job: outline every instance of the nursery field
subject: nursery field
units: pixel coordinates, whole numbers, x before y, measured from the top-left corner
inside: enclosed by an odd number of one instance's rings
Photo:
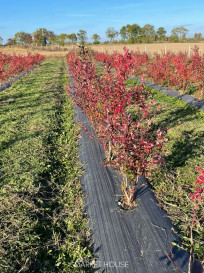
[[[202,221],[204,213],[202,204],[203,200],[203,172],[197,180],[204,163],[203,151],[204,137],[204,112],[174,98],[171,98],[134,81],[129,79],[132,74],[140,72],[140,62],[144,66],[146,55],[134,54],[126,50],[123,55],[116,53],[109,55],[96,53],[94,57],[97,63],[93,63],[88,55],[77,56],[73,53],[69,54],[67,58],[73,80],[76,87],[74,98],[75,103],[79,106],[88,117],[102,142],[106,155],[106,164],[117,169],[123,177],[121,187],[124,197],[121,202],[123,208],[130,209],[135,206],[134,201],[135,191],[138,177],[142,175],[148,176],[159,200],[161,206],[166,209],[182,235],[183,246],[191,252],[193,248],[199,258],[203,261],[203,230]],[[202,68],[204,62],[200,59]],[[180,54],[181,58],[187,56]],[[181,75],[179,82],[183,81]],[[153,61],[150,66],[155,65]],[[170,62],[171,68],[174,64]],[[193,61],[188,63],[193,64]]]
[[[196,171],[196,167],[204,165],[204,112],[190,106],[185,103],[174,98],[167,97],[156,90],[151,91],[156,102],[155,107],[160,105],[160,110],[156,116],[152,119],[156,128],[168,128],[169,141],[164,149],[166,153],[165,162],[162,167],[150,176],[149,180],[153,188],[160,206],[165,209],[175,225],[178,229],[184,245],[188,248],[190,245],[190,227],[192,223],[192,218],[194,209],[194,205],[191,198],[191,194],[198,185],[195,185],[196,178],[200,174]],[[199,243],[195,248],[198,256],[203,260],[204,247],[203,228],[203,221],[200,222],[197,227],[194,227],[195,244]],[[199,214],[198,218],[204,215],[203,202],[199,210]],[[129,80],[129,84],[132,85],[139,84],[133,80]],[[130,110],[134,115],[134,108]]]
[[[67,53],[61,52],[39,52],[50,58],[41,57],[37,68],[29,74],[12,84],[10,88],[0,91],[0,261],[0,271],[5,273],[22,272],[91,272],[95,269],[102,270],[96,267],[96,258],[101,252],[114,257],[114,252],[106,246],[108,241],[94,247],[95,233],[101,239],[105,233],[108,237],[114,221],[110,219],[105,224],[105,207],[98,216],[93,205],[86,202],[92,198],[102,209],[103,189],[119,188],[121,200],[115,205],[115,196],[105,204],[106,210],[120,218],[115,231],[125,227],[128,235],[123,238],[125,247],[134,261],[134,265],[143,268],[139,271],[133,267],[119,269],[115,266],[109,272],[147,273],[151,268],[151,263],[142,265],[142,261],[149,258],[150,245],[143,245],[146,235],[155,234],[155,239],[160,233],[155,231],[145,234],[146,229],[141,230],[141,257],[134,257],[130,250],[140,246],[139,238],[127,239],[131,229],[140,231],[137,225],[145,219],[140,219],[128,226],[128,217],[142,216],[142,211],[138,214],[143,196],[138,196],[138,181],[141,176],[147,177],[151,188],[157,198],[158,206],[166,211],[174,225],[174,232],[180,239],[171,244],[190,253],[190,260],[185,262],[185,272],[180,267],[179,272],[190,273],[190,262],[199,259],[204,266],[204,233],[203,226],[204,208],[203,204],[204,182],[204,112],[180,100],[168,96],[146,86],[130,76],[141,77],[169,87],[176,88],[183,94],[193,94],[202,104],[204,61],[203,56],[196,48],[190,61],[188,54],[172,55],[168,53],[151,60],[145,53],[132,53],[127,50],[122,54],[116,53],[110,55],[93,52],[77,52],[71,51]],[[182,260],[175,261],[170,250],[171,245],[166,242],[161,254],[153,263],[151,272],[164,273],[171,272],[182,264]],[[112,168],[120,177],[114,186],[106,186],[105,176]],[[88,169],[80,159],[84,157],[92,164],[91,168],[96,168],[94,164],[99,163],[104,185],[97,172],[86,173]],[[87,146],[91,142],[95,142],[106,157],[99,162],[94,157],[94,146]],[[6,80],[20,71],[14,69],[2,79]],[[99,196],[94,195],[89,183],[92,179]],[[19,49],[16,53],[27,56],[25,49]],[[84,115],[88,119],[91,125],[79,119]],[[9,67],[2,60],[4,71],[9,71]],[[12,49],[5,48],[1,51],[13,54]],[[148,214],[153,215],[153,206],[148,208]],[[155,217],[155,224],[150,225],[150,231],[158,223]],[[101,231],[95,230],[97,226],[105,227]],[[171,264],[171,268],[164,262],[165,258]],[[130,242],[139,242],[133,246],[129,246]],[[111,201],[114,209],[109,209]],[[152,247],[155,240],[152,236]],[[114,244],[115,239],[110,237]]]
[[[200,42],[198,43],[166,43],[144,44],[128,44],[124,46],[135,52],[139,51],[142,53],[146,53],[151,56],[155,54],[161,54],[162,52],[169,51],[176,54],[180,52],[185,53],[186,51],[189,55],[189,48],[191,57],[193,53],[192,49],[196,46],[199,47],[199,52],[201,55],[204,54],[204,42]],[[66,45],[65,47],[59,46],[48,46],[41,48],[35,48],[29,47],[27,48],[11,46],[3,47],[0,50],[4,53],[11,54],[15,53],[18,54],[27,55],[27,52],[38,53],[44,55],[48,57],[62,57],[67,55],[67,51],[72,50],[77,48],[77,45]],[[91,44],[90,47],[93,50],[101,53],[102,52],[112,54],[114,50],[120,53],[123,53],[123,49],[124,45],[122,44],[103,44],[95,45]]]
[[[25,56],[21,55],[13,55],[7,54],[0,52],[0,84],[6,81],[12,77],[17,75],[21,72],[29,70],[29,69],[43,61],[45,57],[43,55],[37,54],[33,54],[29,53]]]
[[[121,58],[121,54],[115,52],[111,55],[104,53],[100,53],[96,52],[94,56],[95,60],[101,63],[109,63],[111,67],[118,72],[121,68],[121,73],[125,74],[134,75],[138,77],[142,77],[143,80],[150,80],[157,84],[180,91],[181,95],[186,94],[192,95],[199,100],[204,98],[204,55],[199,53],[199,48],[195,47],[193,50],[193,55],[189,58],[188,54],[180,52],[179,54],[175,54],[169,51],[160,55],[154,55],[152,58],[145,53],[129,51],[127,48],[123,48],[125,56]],[[124,71],[128,69],[131,71]]]
[[[87,247],[89,233],[86,227],[86,220],[83,213],[83,196],[79,179],[81,172],[78,162],[77,142],[79,131],[73,120],[74,113],[72,103],[65,90],[68,83],[67,72],[64,59],[49,59],[44,62],[30,74],[14,83],[10,88],[0,92],[0,212],[0,271],[5,273],[24,272],[80,272],[74,269],[74,264],[79,257],[89,257],[89,251]]]
[[[165,43],[145,44],[130,44],[126,45],[130,50],[134,51],[138,51],[147,53],[149,55],[153,56],[153,54],[161,54],[162,52],[169,51],[176,54],[180,52],[185,53],[185,52],[189,52],[189,47],[191,53],[189,54],[192,54],[192,49],[197,45],[200,49],[200,54],[204,54],[204,42],[199,42],[201,43]],[[123,49],[124,45],[120,45],[116,44],[114,45],[110,45],[106,44],[108,45],[92,45],[91,48],[92,49],[96,51],[111,54],[115,51],[120,52],[118,53],[123,53]]]
[[[0,51],[3,53],[8,54],[12,54],[10,55],[17,54],[24,55],[28,55],[28,52],[32,52],[30,53],[35,54],[37,53],[45,56],[50,58],[57,57],[65,57],[67,55],[67,51],[60,51],[62,50],[56,51],[52,51],[51,48],[47,50],[45,48],[45,50],[38,48],[39,49],[35,49],[31,47],[26,48],[20,47],[10,46],[12,47],[5,46],[7,47],[1,47]],[[72,48],[73,47],[70,47],[70,51]]]

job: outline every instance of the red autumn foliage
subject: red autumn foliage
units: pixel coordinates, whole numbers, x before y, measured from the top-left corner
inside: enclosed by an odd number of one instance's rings
[[[149,92],[145,90],[144,85],[127,88],[126,81],[131,74],[134,68],[134,57],[132,53],[125,49],[124,55],[114,52],[113,59],[115,72],[112,71],[110,62],[104,61],[104,71],[102,76],[98,76],[96,67],[89,55],[77,56],[72,52],[66,57],[70,68],[75,87],[73,97],[74,101],[84,112],[92,123],[98,136],[102,140],[107,156],[107,163],[119,170],[123,177],[123,182],[121,186],[127,202],[132,203],[134,195],[136,183],[139,176],[143,175],[148,176],[163,159],[161,153],[163,143],[169,140],[165,138],[166,132],[159,129],[154,131],[151,118],[155,113],[152,109],[154,101],[146,102],[149,96]],[[134,105],[135,109],[135,118],[128,112],[127,108]]]
[[[0,83],[7,80],[11,77],[19,74],[20,72],[25,71],[29,69],[35,65],[41,62],[45,58],[43,55],[37,54],[32,55],[30,52],[27,56],[17,55],[13,55],[5,54],[0,52]]]
[[[198,168],[197,166],[197,171],[200,172],[201,175],[198,176],[196,181],[195,184],[195,185],[199,185],[199,188],[195,188],[193,193],[191,193],[191,197],[193,201],[194,200],[195,203],[199,203],[200,205],[200,203],[204,197],[204,171],[200,165]]]
[[[196,95],[198,99],[202,98],[204,95],[204,56],[199,55],[198,49],[200,48],[196,47],[193,50],[193,56],[189,59],[187,53],[180,53],[177,55],[169,51],[160,55],[157,54],[153,56],[153,58],[148,57],[147,54],[138,52],[132,54],[134,61],[134,67],[133,71],[136,76],[142,76],[146,79],[150,78],[153,82],[162,85],[167,85],[168,87],[175,88],[182,91],[183,93],[187,93],[191,88],[195,89]],[[111,55],[103,53],[96,53],[94,58],[98,61],[103,63],[107,62],[114,68],[118,67],[116,66],[114,56],[115,52]]]
[[[193,253],[193,248],[194,244],[193,237],[193,230],[199,223],[204,217],[204,215],[203,214],[200,218],[196,219],[196,214],[197,216],[199,205],[200,207],[202,203],[204,198],[204,171],[200,165],[198,168],[197,166],[197,170],[200,174],[197,178],[195,185],[199,185],[199,187],[194,189],[194,192],[190,194],[191,198],[192,199],[194,204],[194,208],[191,226],[190,229],[190,244],[191,242],[190,249],[190,257],[188,267],[188,272],[190,272],[191,264]]]

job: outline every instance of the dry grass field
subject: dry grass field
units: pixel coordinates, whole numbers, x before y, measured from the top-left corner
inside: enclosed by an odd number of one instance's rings
[[[149,55],[153,55],[154,53],[161,54],[162,52],[169,51],[169,50],[175,53],[184,52],[188,52],[189,55],[189,48],[191,56],[193,52],[192,50],[195,46],[195,45],[199,47],[199,50],[200,54],[204,54],[204,42],[199,42],[201,43],[167,43],[143,44],[132,44],[126,45],[127,48],[134,51],[146,52]],[[124,45],[102,45],[98,44],[100,45],[92,45],[91,48],[96,51],[103,52],[112,53],[114,50],[120,52],[118,53],[122,53]]]
[[[1,52],[13,55],[13,54],[17,54],[26,55],[30,52],[33,53],[38,53],[46,56],[47,57],[62,57],[66,56],[67,52],[68,51],[61,51],[63,50],[56,51],[58,50],[54,51],[48,49],[44,50],[39,48],[37,49],[33,49],[32,47],[28,48],[18,47],[2,47],[1,49],[0,47],[0,52]],[[71,47],[70,48],[71,50]]]
[[[198,45],[200,54],[204,54],[204,41],[199,43],[170,43],[140,44],[132,44],[126,45],[127,48],[134,51],[146,52],[147,54],[151,56],[156,53],[160,54],[163,52],[171,51],[175,53],[186,52],[192,56],[194,47]],[[18,54],[27,55],[28,52],[44,54],[47,57],[62,57],[67,55],[67,51],[78,48],[79,47],[76,45],[73,46],[71,45],[65,47],[51,46],[34,48],[30,47],[31,48],[13,47],[4,47],[0,48],[0,51],[11,54]],[[111,54],[114,50],[122,54],[124,45],[120,44],[112,45],[114,44],[108,45],[110,44],[103,45],[105,44],[93,45],[92,44],[88,46],[95,51],[107,53]]]

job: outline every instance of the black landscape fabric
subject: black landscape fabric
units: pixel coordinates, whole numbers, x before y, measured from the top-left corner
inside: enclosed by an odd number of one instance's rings
[[[196,101],[198,100],[194,97],[190,95],[186,94],[181,95],[181,94],[179,91],[168,88],[169,87],[160,86],[151,82],[152,81],[145,81],[144,84],[149,87],[153,89],[157,90],[165,94],[170,97],[174,97],[179,99],[192,106],[197,108],[201,110],[204,110],[204,100]],[[138,81],[140,84],[141,80],[142,79],[135,77],[132,76],[129,78]]]
[[[97,272],[146,273],[163,273],[178,272],[172,262],[167,258],[166,253],[171,257],[171,242],[178,242],[178,239],[172,231],[172,226],[171,222],[163,210],[160,209],[147,181],[144,177],[140,178],[137,188],[136,196],[137,208],[131,211],[125,211],[118,208],[117,203],[121,195],[120,184],[121,178],[119,174],[110,168],[104,166],[104,152],[99,142],[91,138],[82,129],[82,137],[80,141],[80,160],[83,164],[84,172],[82,179],[84,190],[87,196],[86,201],[86,211],[90,220],[90,226],[92,233],[92,240],[94,251],[94,255],[96,258],[95,264],[90,264]],[[172,250],[176,266],[183,272],[187,272],[189,254],[176,246],[172,246]],[[90,133],[95,134],[87,118],[77,106],[76,109],[76,121],[80,120]]]
[[[8,88],[16,81],[20,79],[35,69],[38,65],[36,65],[27,70],[22,72],[18,75],[11,78],[7,80],[7,83],[2,83],[4,84],[0,85],[0,91],[2,91]]]

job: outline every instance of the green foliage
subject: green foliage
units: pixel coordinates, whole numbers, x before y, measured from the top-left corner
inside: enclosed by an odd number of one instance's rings
[[[202,40],[203,36],[202,37],[202,33],[195,33],[194,35],[194,39],[199,41]]]
[[[14,37],[15,43],[15,44],[20,45],[24,45],[33,43],[32,42],[32,37],[29,33],[21,32],[17,32]]]
[[[64,88],[68,82],[65,63],[60,59],[46,61],[30,74],[13,84],[11,88],[7,89],[0,93],[1,106],[0,111],[0,178],[1,182],[0,193],[0,271],[5,273],[22,272],[85,272],[85,270],[75,267],[75,263],[81,258],[87,260],[90,256],[88,239],[87,221],[83,212],[83,195],[79,178],[82,172],[78,163],[78,148],[77,143],[79,131],[73,120],[74,112],[72,102]]]
[[[6,45],[10,46],[15,45],[15,40],[11,38],[10,37],[7,41]]]
[[[26,33],[25,37],[24,42],[26,45],[30,45],[31,44],[33,40],[31,34],[27,33]]]
[[[75,33],[72,33],[67,35],[67,39],[71,41],[73,43],[77,41],[77,37]]]
[[[20,45],[24,44],[25,36],[25,32],[17,32],[14,37],[16,45],[17,44],[22,44]]]
[[[49,38],[50,44],[55,45],[58,41],[58,36],[54,34],[55,35],[53,35]]]
[[[39,46],[41,45],[43,46],[47,44],[47,30],[44,28],[40,28],[36,30],[33,34],[34,40],[34,44]]]
[[[81,45],[84,45],[87,39],[87,32],[84,30],[79,30],[79,32],[77,34],[78,39]]]
[[[118,34],[118,30],[117,32],[113,27],[109,27],[106,31],[106,37],[110,39],[110,43],[111,41],[112,43],[115,38],[116,37],[117,37],[119,33]]]
[[[132,25],[128,24],[127,25],[122,27],[120,30],[120,34],[123,40],[128,40],[128,43],[135,43],[139,41],[139,37],[141,33],[141,29],[139,25],[135,24]]]
[[[92,37],[93,41],[94,39],[94,44],[99,44],[100,42],[98,41],[102,38],[97,34],[93,34]]]
[[[127,31],[127,26],[123,26],[120,30],[120,32],[119,33],[122,39],[122,40],[126,40],[128,38]]]
[[[162,27],[158,28],[158,30],[156,32],[157,39],[161,40],[161,41],[165,40],[167,31]]]
[[[126,39],[128,43],[142,43],[140,42],[148,43],[153,42],[157,39],[161,40],[162,41],[166,39],[166,35],[167,31],[162,27],[158,28],[158,29],[155,33],[154,27],[153,25],[147,24],[142,27],[142,28],[137,24],[131,24],[133,25],[128,24],[127,25],[122,27],[119,32],[121,37],[123,41],[126,41]]]
[[[176,27],[171,30],[171,36],[173,39],[177,39],[176,38],[180,40],[184,40],[186,37],[187,32],[188,34],[188,29],[184,28],[186,27],[180,26],[182,27]]]
[[[141,33],[141,29],[139,25],[135,24],[131,25],[127,25],[127,32],[128,38],[128,42],[133,43],[137,42],[139,37]]]
[[[0,46],[1,46],[3,42],[3,39],[0,35]]]
[[[142,27],[140,37],[142,42],[150,43],[155,41],[156,35],[156,33],[153,25],[147,24]]]
[[[53,40],[54,40],[56,36],[53,31],[48,31],[48,29],[46,35],[47,43],[51,44],[52,42],[53,44]]]
[[[40,28],[36,30],[33,34],[33,41],[35,45],[40,46],[44,46],[48,44],[48,43],[52,43],[53,40],[55,36],[53,31],[49,31],[45,28]]]
[[[58,40],[58,44],[61,46],[64,46],[66,42],[67,38],[68,35],[63,33],[59,35],[55,38]]]

